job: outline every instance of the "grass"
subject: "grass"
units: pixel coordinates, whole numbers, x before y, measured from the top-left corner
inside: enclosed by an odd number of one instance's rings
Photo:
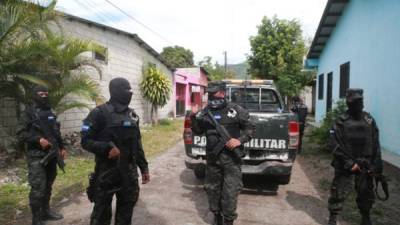
[[[142,134],[142,138],[143,148],[145,152],[147,158],[151,158],[175,145],[182,137],[183,133],[183,120],[167,120],[168,122],[161,120],[159,124],[153,127],[143,127],[141,130]]]
[[[12,168],[18,167],[18,176],[21,177],[21,181],[17,183],[13,183],[5,184],[0,186],[0,224],[4,225],[11,224],[16,219],[16,215],[18,211],[26,215],[29,210],[28,203],[29,205],[28,197],[30,188],[27,182],[27,170],[25,160],[21,159],[9,166]],[[88,174],[93,171],[94,165],[94,160],[92,156],[79,156],[76,155],[68,157],[66,161],[66,173],[64,174],[59,170],[56,180],[53,186],[53,194],[52,203],[60,202],[63,198],[68,197],[74,194],[83,192],[86,188],[88,184]],[[183,126],[183,120],[165,120],[154,126],[142,128],[142,135],[143,147],[147,158],[150,159],[174,146],[182,138]]]

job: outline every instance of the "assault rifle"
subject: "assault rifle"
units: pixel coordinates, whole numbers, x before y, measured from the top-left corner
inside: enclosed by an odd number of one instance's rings
[[[213,123],[214,127],[215,127],[216,131],[220,136],[220,140],[214,148],[213,147],[212,153],[214,157],[217,157],[222,151],[225,147],[226,143],[231,139],[231,137],[229,133],[224,126],[223,126],[217,121],[216,120],[210,110],[206,109],[206,112],[209,117]],[[236,148],[232,150],[236,155],[238,157],[241,159],[242,158],[242,154],[239,148]]]
[[[47,155],[45,157],[40,160],[40,164],[44,166],[47,166],[50,161],[55,158],[57,159],[57,164],[60,169],[65,173],[65,163],[63,158],[59,155],[60,148],[57,141],[53,136],[48,129],[43,129],[40,125],[33,123],[34,128],[40,132],[50,143],[50,146],[48,150],[49,151]]]
[[[364,187],[368,184],[365,184],[367,177],[370,176],[374,178],[375,182],[375,188],[374,190],[376,195],[378,199],[382,201],[386,201],[389,197],[389,190],[387,178],[382,174],[378,174],[374,173],[373,169],[370,163],[367,159],[356,159],[355,157],[345,150],[345,146],[343,142],[343,138],[341,134],[340,133],[335,131],[334,134],[333,134],[337,144],[333,152],[337,151],[337,150],[341,151],[344,155],[346,157],[350,159],[360,166],[361,172],[360,186]],[[380,183],[385,195],[384,197],[380,196],[378,191],[379,183]]]

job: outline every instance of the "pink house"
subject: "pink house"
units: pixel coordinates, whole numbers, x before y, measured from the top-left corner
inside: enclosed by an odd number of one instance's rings
[[[194,68],[177,68],[174,74],[174,85],[176,104],[176,115],[181,116],[185,115],[185,112],[191,109],[192,106],[196,105],[200,108],[204,106],[207,102],[207,99],[205,97],[205,89],[208,84],[208,72],[202,67],[196,67]]]

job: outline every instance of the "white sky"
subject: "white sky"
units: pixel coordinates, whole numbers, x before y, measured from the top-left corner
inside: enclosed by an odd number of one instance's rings
[[[250,50],[249,37],[256,34],[258,25],[264,15],[270,17],[277,14],[278,18],[291,19],[297,19],[301,22],[305,37],[313,38],[327,0],[196,0],[108,0],[124,10],[124,11],[160,34],[163,38],[159,37],[128,17],[124,15],[104,0],[58,0],[58,9],[67,13],[108,25],[119,29],[138,34],[142,39],[159,52],[166,46],[177,45],[193,50],[196,62],[205,56],[209,56],[223,64],[223,51],[227,51],[229,64],[239,63],[244,61]]]

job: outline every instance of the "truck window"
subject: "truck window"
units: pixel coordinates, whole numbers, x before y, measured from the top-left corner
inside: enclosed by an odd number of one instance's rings
[[[261,111],[265,111],[276,112],[281,111],[281,106],[277,95],[275,91],[274,90],[262,88],[261,91],[261,103],[260,107]]]
[[[250,111],[264,111],[277,112],[282,109],[280,109],[280,103],[277,95],[274,90],[263,88],[258,88],[250,87],[246,88],[238,87],[232,87],[229,94],[231,102],[237,103]]]

